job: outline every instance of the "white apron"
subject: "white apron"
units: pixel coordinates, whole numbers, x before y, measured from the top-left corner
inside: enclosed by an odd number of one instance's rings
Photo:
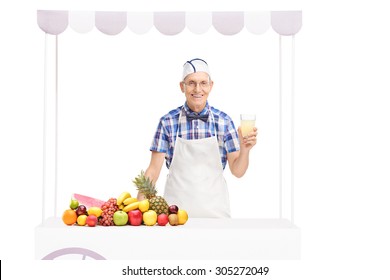
[[[178,131],[176,133],[176,141],[174,144],[174,151],[165,187],[164,197],[167,201],[169,205],[173,204],[187,211],[189,217],[216,218],[226,218],[230,217],[230,207],[229,196],[226,182],[223,176],[223,167],[221,161],[216,131],[214,136],[208,138],[189,140],[178,137]],[[178,130],[180,129],[180,120],[182,115],[180,112]],[[210,110],[210,114],[214,123],[214,118]]]

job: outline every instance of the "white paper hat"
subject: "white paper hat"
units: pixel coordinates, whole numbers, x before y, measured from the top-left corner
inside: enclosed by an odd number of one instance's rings
[[[186,62],[183,66],[183,73],[182,80],[184,80],[187,75],[197,72],[204,72],[208,74],[210,77],[210,73],[209,68],[207,62],[201,59],[197,58],[191,60]]]

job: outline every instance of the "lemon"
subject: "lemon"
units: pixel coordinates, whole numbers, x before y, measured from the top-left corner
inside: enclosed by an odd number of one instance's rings
[[[188,214],[185,210],[179,209],[177,213],[178,219],[178,223],[179,225],[183,225],[187,222],[188,218]]]
[[[97,218],[101,216],[102,212],[102,209],[98,207],[94,206],[95,207],[90,207],[87,211],[89,216],[90,215],[95,215]]]
[[[77,217],[77,223],[79,226],[83,226],[87,224],[86,223],[87,215],[81,215]]]
[[[149,210],[149,201],[150,200],[146,199],[139,202],[139,209],[141,212],[145,212]]]

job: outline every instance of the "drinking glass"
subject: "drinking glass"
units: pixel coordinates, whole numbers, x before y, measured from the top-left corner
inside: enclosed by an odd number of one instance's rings
[[[254,114],[241,114],[240,116],[241,124],[241,128],[242,136],[245,137],[250,133],[253,132],[253,128],[255,127],[256,115]]]

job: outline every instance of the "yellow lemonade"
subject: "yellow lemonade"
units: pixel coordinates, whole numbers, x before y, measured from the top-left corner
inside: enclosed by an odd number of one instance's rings
[[[242,136],[244,137],[248,135],[249,133],[253,132],[253,128],[255,127],[255,120],[241,120],[241,128]]]

